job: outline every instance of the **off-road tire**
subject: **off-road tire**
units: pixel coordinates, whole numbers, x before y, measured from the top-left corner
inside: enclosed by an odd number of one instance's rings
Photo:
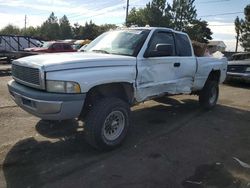
[[[84,132],[85,140],[91,145],[99,150],[111,150],[115,148],[120,145],[125,138],[129,127],[129,122],[130,108],[128,104],[122,100],[118,98],[102,98],[94,103],[90,111],[87,115],[85,119]],[[121,124],[123,128],[118,130],[117,134],[117,138],[111,139],[107,139],[109,135],[114,133],[110,132],[106,128],[112,127],[115,123],[119,125],[120,124],[116,122],[123,122]],[[113,119],[117,117],[114,115],[118,115],[118,119]],[[123,121],[118,120],[121,118]]]
[[[199,102],[202,107],[207,110],[211,109],[216,106],[217,101],[218,99],[219,93],[219,89],[218,82],[216,81],[208,80],[205,85],[201,91],[199,95]]]

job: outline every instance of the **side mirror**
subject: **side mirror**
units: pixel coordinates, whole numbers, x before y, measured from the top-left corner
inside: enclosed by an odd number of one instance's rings
[[[169,44],[161,43],[163,44],[159,43],[161,44],[157,44],[155,48],[155,50],[151,51],[147,51],[144,56],[145,57],[156,57],[167,56],[171,56],[173,55],[173,51],[174,51],[173,45]]]
[[[161,56],[169,56],[173,55],[173,45],[169,44],[157,44],[156,46],[156,50],[159,54]]]

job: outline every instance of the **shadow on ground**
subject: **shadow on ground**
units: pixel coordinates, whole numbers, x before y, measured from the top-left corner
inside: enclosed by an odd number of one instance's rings
[[[104,153],[95,150],[85,143],[83,136],[83,129],[82,124],[77,121],[67,121],[60,123],[50,123],[42,120],[37,123],[36,128],[37,132],[47,138],[57,138],[60,140],[52,141],[39,141],[34,138],[22,140],[12,147],[6,156],[3,167],[7,187],[15,188],[30,187],[39,187],[49,185],[57,181],[62,181],[69,176],[79,171],[84,171],[88,174],[95,165],[102,162],[106,172],[111,174],[112,170],[111,166],[120,166],[124,165],[123,170],[119,170],[120,175],[107,179],[106,176],[100,176],[97,171],[94,176],[92,175],[85,179],[85,185],[96,187],[102,183],[103,187],[119,187],[158,187],[179,187],[176,185],[187,187],[186,180],[189,180],[193,173],[195,168],[203,169],[197,161],[198,164],[187,166],[184,160],[182,168],[180,165],[179,158],[186,155],[187,159],[193,158],[188,152],[185,155],[186,148],[183,148],[182,153],[176,153],[172,160],[168,161],[169,168],[158,172],[155,168],[145,170],[145,172],[138,173],[137,170],[131,170],[133,162],[128,164],[127,160],[135,161],[139,153],[134,153],[133,148],[140,146],[141,152],[146,152],[148,149],[148,144],[153,145],[160,138],[164,139],[179,132],[184,127],[189,123],[199,118],[202,122],[196,126],[201,126],[204,124],[210,128],[210,124],[205,122],[214,114],[214,122],[220,122],[220,118],[224,117],[236,117],[235,121],[249,116],[249,111],[245,111],[224,106],[218,105],[213,111],[207,112],[199,109],[197,101],[193,100],[188,100],[178,101],[170,98],[166,99],[162,98],[152,106],[146,106],[142,109],[135,110],[132,114],[132,125],[129,132],[128,138],[122,146],[113,151]],[[165,148],[167,144],[160,145],[155,145],[162,148],[164,154],[159,152],[146,154],[147,160],[140,156],[140,160],[136,162],[138,166],[141,163],[143,169],[153,164],[155,160],[159,160],[163,156],[167,156],[170,151]],[[129,183],[130,179],[125,179],[131,176],[141,182],[147,182],[153,172],[159,179],[146,184]],[[75,185],[82,178],[77,176],[70,186],[82,187],[82,185]],[[228,130],[224,130],[219,127],[213,131],[225,131],[226,136]],[[122,176],[128,184],[120,184]],[[211,145],[220,151],[220,147],[215,144]],[[223,187],[219,184],[213,184],[215,188]],[[209,154],[203,161],[210,161]],[[191,149],[200,146],[194,145],[190,145]],[[166,184],[157,182],[160,178]],[[207,147],[207,152],[211,152],[212,148]],[[215,158],[220,154],[219,152],[214,154]],[[226,173],[229,177],[233,180],[232,175]],[[199,157],[199,153],[195,153],[196,157]],[[203,142],[203,140],[197,140],[197,142]],[[67,187],[66,183],[61,185]],[[87,181],[91,181],[90,185]]]
[[[236,80],[229,80],[231,81],[227,81],[227,82],[223,84],[228,85],[234,87],[241,88],[250,89],[250,82],[248,83],[244,81]]]

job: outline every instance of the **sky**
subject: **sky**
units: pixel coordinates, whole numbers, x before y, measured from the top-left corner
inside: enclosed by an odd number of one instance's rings
[[[121,25],[125,22],[126,6],[127,0],[54,0],[0,0],[0,29],[9,24],[13,24],[21,28],[23,28],[25,24],[25,16],[26,14],[27,27],[41,25],[48,17],[52,10],[59,19],[65,14],[68,18],[71,24],[77,23],[81,25],[84,25],[86,21],[92,20],[96,25],[105,24],[114,24]],[[223,40],[227,46],[227,51],[235,51],[235,36],[234,21],[237,16],[244,19],[244,9],[248,3],[250,5],[250,0],[195,0],[195,4],[197,11],[197,17],[208,22],[209,26],[213,33],[213,40]],[[151,0],[129,0],[130,9],[134,7],[141,8]],[[173,0],[165,0],[171,4]]]

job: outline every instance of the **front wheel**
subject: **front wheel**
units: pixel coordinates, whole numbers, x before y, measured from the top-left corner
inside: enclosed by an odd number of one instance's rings
[[[206,109],[210,109],[214,107],[216,104],[218,99],[219,93],[219,89],[218,82],[214,81],[207,81],[204,87],[201,91],[199,95],[199,101],[202,107]]]
[[[127,133],[129,125],[129,119],[130,109],[128,104],[120,99],[116,98],[103,98],[96,102],[91,109],[86,118],[84,132],[86,141],[91,145],[98,149],[103,150],[109,150],[113,149],[121,144],[125,137]]]

